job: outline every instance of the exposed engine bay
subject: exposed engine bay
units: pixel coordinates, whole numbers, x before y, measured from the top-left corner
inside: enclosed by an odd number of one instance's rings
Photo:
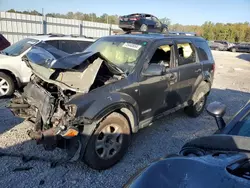
[[[76,114],[77,108],[74,104],[68,105],[66,103],[76,96],[79,95],[83,95],[97,88],[117,81],[123,78],[124,75],[114,73],[103,59],[99,58],[86,59],[87,60],[73,69],[68,70],[56,69],[51,70],[45,67],[36,64],[30,63],[30,67],[32,68],[34,73],[31,77],[31,81],[24,88],[22,94],[17,95],[17,97],[11,100],[9,107],[13,113],[17,116],[28,119],[34,123],[35,129],[28,132],[28,133],[31,138],[36,140],[40,140],[49,135],[49,137],[58,135],[66,137],[73,134],[72,131],[77,131],[83,128],[84,123],[77,119]],[[71,129],[70,135],[66,132]]]

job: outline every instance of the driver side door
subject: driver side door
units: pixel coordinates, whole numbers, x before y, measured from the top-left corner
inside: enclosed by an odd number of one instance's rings
[[[156,116],[160,114],[168,109],[172,108],[174,103],[172,102],[175,100],[177,93],[173,91],[173,87],[176,83],[178,78],[177,71],[173,66],[174,64],[174,46],[172,42],[168,41],[164,41],[155,45],[150,54],[149,55],[149,61],[144,63],[143,69],[140,75],[139,80],[139,95],[138,104],[140,108],[140,120],[149,121],[155,120]],[[165,66],[165,72],[160,75],[154,76],[149,75],[145,76],[144,74],[150,66],[152,64]]]

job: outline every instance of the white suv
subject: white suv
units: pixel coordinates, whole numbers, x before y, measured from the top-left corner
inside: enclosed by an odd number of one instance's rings
[[[47,43],[57,48],[58,49],[70,54],[77,52],[81,52],[96,40],[91,38],[85,37],[79,37],[60,35],[50,34],[48,35],[39,35],[30,37],[23,39],[12,45],[0,52],[0,96],[9,96],[13,94],[15,89],[19,88],[29,82],[31,74],[31,70],[27,67],[26,63],[22,61],[22,57],[31,49],[31,47],[41,42]]]

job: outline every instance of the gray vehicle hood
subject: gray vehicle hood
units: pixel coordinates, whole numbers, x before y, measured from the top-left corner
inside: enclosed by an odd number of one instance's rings
[[[45,43],[40,44],[35,46],[28,52],[24,58],[24,60],[31,69],[34,74],[39,77],[46,82],[54,84],[58,86],[63,90],[67,90],[68,89],[77,92],[84,93],[88,93],[89,89],[95,80],[97,74],[104,60],[103,59],[100,54],[96,53],[86,52],[81,53],[77,53],[70,55],[55,48]]]

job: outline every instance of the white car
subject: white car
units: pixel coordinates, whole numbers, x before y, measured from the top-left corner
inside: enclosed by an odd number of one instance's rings
[[[95,39],[84,37],[77,37],[61,35],[55,35],[52,34],[48,35],[43,35],[33,36],[23,39],[12,45],[0,52],[0,96],[9,96],[14,93],[15,89],[19,88],[29,82],[31,74],[31,70],[27,67],[26,62],[22,61],[22,57],[30,50],[32,46],[36,45],[41,42],[44,42],[53,46],[60,50],[70,54],[77,52],[81,52],[85,49],[91,44],[95,41]]]

